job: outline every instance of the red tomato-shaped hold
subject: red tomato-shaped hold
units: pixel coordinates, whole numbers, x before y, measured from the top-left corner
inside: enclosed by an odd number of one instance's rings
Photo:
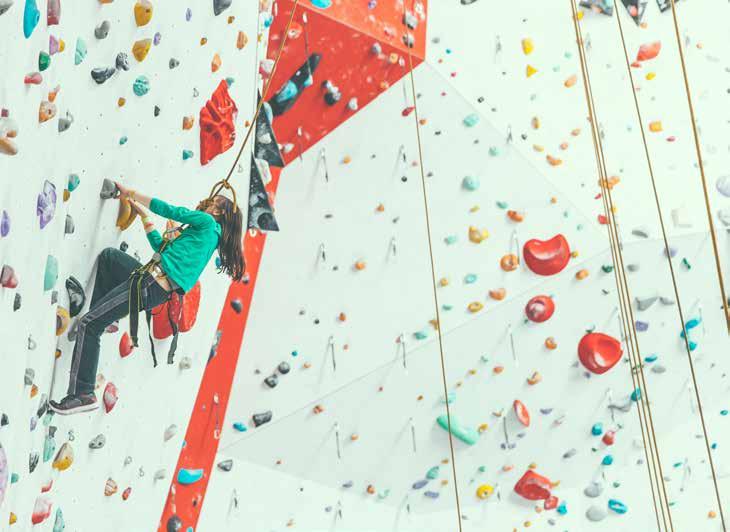
[[[538,474],[532,470],[527,470],[514,487],[514,491],[519,495],[528,500],[545,500],[551,497],[550,491],[552,486],[550,480],[543,476]]]
[[[129,356],[133,352],[134,346],[128,333],[125,331],[120,339],[119,346],[119,353],[122,358]]]
[[[525,307],[525,314],[529,320],[538,323],[546,321],[552,316],[555,310],[555,305],[551,297],[544,295],[539,295],[530,299]]]
[[[615,431],[607,431],[604,435],[602,439],[603,443],[607,446],[613,445],[615,441]]]
[[[622,354],[621,343],[616,339],[608,335],[601,333],[589,333],[584,336],[579,343],[578,348],[578,354],[581,364],[589,371],[596,374],[602,374],[606,372],[616,365],[621,358]]]
[[[563,270],[567,265],[570,259],[570,248],[568,242],[561,233],[548,240],[544,241],[533,239],[526,242],[523,247],[523,256],[526,264],[530,270],[539,275],[547,276],[556,274]]]
[[[556,508],[559,502],[559,500],[556,496],[550,495],[544,502],[544,509],[547,510],[551,510]]]
[[[516,416],[522,425],[526,427],[530,426],[530,415],[528,410],[524,404],[518,400],[513,401],[513,408]]]

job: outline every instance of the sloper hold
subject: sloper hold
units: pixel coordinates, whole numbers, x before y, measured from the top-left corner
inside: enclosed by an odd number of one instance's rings
[[[152,3],[148,0],[138,0],[134,7],[134,14],[136,23],[139,28],[146,25],[151,21],[153,13],[153,7]]]
[[[437,417],[437,424],[443,429],[450,433],[455,437],[468,445],[473,445],[479,440],[479,434],[475,429],[464,427],[452,414],[450,428],[449,430],[449,420],[448,416],[444,414]]]
[[[259,168],[255,160],[252,155],[251,164],[251,169],[249,187],[248,210],[248,221],[247,225],[248,229],[257,229],[261,231],[278,231],[279,227],[269,201],[269,197],[264,185]]]
[[[40,21],[40,12],[37,6],[36,0],[26,0],[24,11],[23,24],[23,31],[26,39],[30,37]]]
[[[178,472],[177,479],[178,483],[185,485],[189,485],[194,483],[198,481],[203,478],[204,473],[204,469],[189,469],[181,468]]]
[[[0,15],[1,15],[7,12],[13,4],[13,0],[0,0]]]
[[[232,3],[232,0],[213,0],[214,15],[217,16],[230,7]]]
[[[203,166],[233,146],[235,139],[235,121],[238,110],[228,91],[228,86],[225,80],[221,80],[217,88],[201,110],[199,115],[200,133],[200,161]]]

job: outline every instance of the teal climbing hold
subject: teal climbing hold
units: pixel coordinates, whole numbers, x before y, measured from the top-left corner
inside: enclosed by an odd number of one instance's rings
[[[508,203],[504,201],[497,201],[496,204],[498,208],[503,209],[507,209],[508,207]]]
[[[51,290],[55,285],[57,281],[58,277],[58,262],[56,258],[52,255],[48,255],[45,268],[44,275],[44,291]]]
[[[54,438],[49,434],[47,434],[44,441],[43,458],[43,463],[48,462],[52,458],[54,453],[56,449],[56,443]]]
[[[461,441],[469,445],[473,445],[479,440],[479,434],[475,429],[463,427],[454,416],[451,416],[451,426],[449,431],[449,420],[447,415],[442,415],[437,418],[437,422],[440,427],[448,432]]]
[[[476,114],[470,114],[463,119],[463,122],[466,127],[472,127],[479,123],[479,116]]]
[[[602,434],[603,432],[603,427],[602,423],[599,422],[594,424],[591,429],[591,432],[593,436],[598,436]]]
[[[608,504],[609,509],[610,509],[616,513],[621,514],[625,514],[628,510],[627,506],[623,503],[615,499],[609,499]]]
[[[445,398],[442,398],[442,403],[451,404],[455,401],[456,397],[456,396],[455,392],[451,391],[450,393],[449,391]]]
[[[449,311],[453,309],[453,305],[448,304],[444,304],[443,303],[442,308],[445,311]]]
[[[601,268],[604,273],[609,273],[613,272],[613,268],[614,269],[612,265],[602,265]]]
[[[422,331],[417,331],[414,333],[414,337],[418,340],[423,340],[427,338],[428,336],[428,332],[424,330],[420,330]]]
[[[485,471],[487,470],[486,466],[482,465],[478,467],[478,471],[481,473],[487,472]]]
[[[11,484],[17,483],[19,480],[19,476],[17,473],[13,472],[11,475],[10,480]]]
[[[23,25],[23,29],[25,38],[29,38],[39,23],[40,17],[40,13],[35,0],[26,0],[24,12]]]
[[[655,354],[653,354],[646,357],[645,358],[645,362],[650,363],[655,362],[658,358],[659,357]]]
[[[462,187],[469,191],[476,191],[480,185],[480,181],[478,177],[470,176],[465,176],[462,181]]]
[[[721,410],[720,414],[723,416],[727,416],[728,414],[728,410]]]
[[[567,507],[565,502],[561,502],[558,506],[556,510],[558,514],[562,515],[566,515],[568,512]]]
[[[464,282],[467,284],[472,284],[476,282],[477,280],[477,275],[472,273],[465,275]]]
[[[122,136],[119,141],[119,144],[122,145],[126,144],[128,140],[128,138],[125,134],[125,136]]]
[[[78,37],[76,43],[75,49],[74,60],[75,65],[80,65],[84,60],[88,52],[87,46],[84,40],[80,37]]]
[[[53,527],[52,532],[63,532],[65,528],[65,523],[61,509],[57,508]]]
[[[489,149],[489,155],[492,156],[498,156],[500,152],[499,153],[499,149],[495,146],[491,146]]]
[[[427,478],[431,480],[438,478],[440,471],[440,470],[439,466],[434,466],[427,471],[426,478]]]
[[[235,80],[231,77],[226,77],[228,78],[225,78],[226,83],[228,87],[232,86]]]
[[[332,6],[332,0],[311,0],[311,2],[313,6],[321,9],[326,9]]]
[[[642,397],[641,390],[640,388],[636,388],[631,394],[631,400],[635,402],[638,402],[641,398]]]
[[[189,485],[194,483],[198,481],[203,477],[204,471],[203,469],[189,469],[181,468],[178,473],[177,479],[178,483],[185,485]]]
[[[76,188],[77,189],[80,183],[80,179],[78,175],[76,174],[70,174],[68,180],[67,188],[69,192],[73,192]]]
[[[145,76],[141,75],[143,76],[138,76],[135,80],[133,84],[133,90],[136,95],[141,97],[148,93],[150,89],[149,79]]]
[[[236,430],[240,432],[244,432],[248,430],[247,429],[246,425],[242,422],[237,422],[233,423],[233,428]]]
[[[194,155],[192,151],[186,149],[182,151],[182,159],[185,160],[191,159]]]
[[[613,458],[611,454],[604,456],[601,463],[605,466],[608,466],[612,464],[614,459]]]
[[[456,235],[450,235],[446,237],[445,238],[444,240],[447,245],[451,245],[457,242],[458,238]]]

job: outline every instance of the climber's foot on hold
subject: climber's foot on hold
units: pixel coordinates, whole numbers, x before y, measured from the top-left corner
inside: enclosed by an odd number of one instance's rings
[[[49,403],[51,410],[60,415],[67,415],[91,411],[96,409],[100,406],[94,393],[89,393],[87,394],[69,395],[65,397],[59,402],[51,400]]]

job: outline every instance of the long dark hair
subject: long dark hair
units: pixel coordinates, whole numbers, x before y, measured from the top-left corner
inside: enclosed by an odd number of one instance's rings
[[[241,211],[231,200],[224,196],[218,194],[213,200],[221,213],[213,216],[221,226],[222,230],[218,246],[218,251],[220,258],[219,272],[227,273],[234,281],[241,281],[245,272],[245,262],[242,249],[243,233],[243,217]]]

